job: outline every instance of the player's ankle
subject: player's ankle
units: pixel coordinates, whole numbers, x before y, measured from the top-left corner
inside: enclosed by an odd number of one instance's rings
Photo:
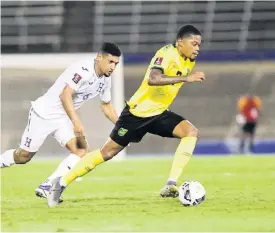
[[[42,184],[47,184],[51,185],[51,179],[47,178]]]
[[[166,184],[167,185],[175,185],[176,187],[177,183],[176,181],[177,180],[169,179]]]

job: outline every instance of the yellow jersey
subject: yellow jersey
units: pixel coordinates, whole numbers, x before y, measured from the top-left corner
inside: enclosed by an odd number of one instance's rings
[[[177,49],[174,44],[170,44],[163,47],[157,51],[154,57],[153,57],[147,70],[145,76],[141,85],[139,88],[127,103],[130,108],[130,112],[134,115],[140,117],[148,117],[158,115],[167,110],[173,101],[177,94],[179,90],[185,83],[180,83],[162,86],[149,86],[148,81],[151,70],[154,68],[162,70],[163,74],[167,76],[185,76],[189,74],[192,70],[195,64],[195,61],[191,61],[182,57],[179,53]]]

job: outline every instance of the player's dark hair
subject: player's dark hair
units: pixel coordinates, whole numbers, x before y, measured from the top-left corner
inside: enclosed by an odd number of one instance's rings
[[[101,53],[110,54],[114,56],[120,57],[121,55],[121,51],[117,44],[109,42],[104,42],[101,47],[100,50]]]
[[[176,39],[178,39],[190,36],[191,35],[201,35],[201,33],[195,26],[191,25],[185,25],[181,27],[180,27],[177,33],[177,35]]]

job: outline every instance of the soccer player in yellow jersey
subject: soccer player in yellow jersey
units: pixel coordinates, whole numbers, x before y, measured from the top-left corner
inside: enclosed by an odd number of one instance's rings
[[[127,103],[110,135],[110,137],[101,149],[99,149],[85,155],[72,170],[62,177],[56,178],[53,183],[48,200],[48,205],[52,207],[56,206],[65,187],[78,177],[82,176],[92,170],[98,165],[113,158],[116,155],[131,142],[139,142],[143,137],[147,133],[155,134],[164,137],[179,138],[180,142],[176,151],[168,180],[166,184],[159,194],[163,197],[178,197],[177,181],[181,174],[184,168],[190,160],[197,141],[198,131],[189,121],[167,109],[173,101],[181,87],[186,83],[199,82],[205,81],[205,76],[203,72],[191,72],[195,64],[195,59],[199,53],[201,42],[201,34],[199,30],[191,25],[186,25],[181,27],[178,31],[175,44],[169,44],[158,50],[152,59],[141,85],[137,91]]]

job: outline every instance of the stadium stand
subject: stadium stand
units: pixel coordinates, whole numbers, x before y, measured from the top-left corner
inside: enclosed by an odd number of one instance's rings
[[[200,130],[201,139],[226,139],[235,136],[239,133],[235,123],[236,107],[236,102],[239,96],[248,92],[252,92],[263,99],[263,115],[257,135],[258,139],[275,138],[275,127],[274,113],[275,99],[275,73],[274,64],[265,60],[268,56],[267,50],[274,51],[275,47],[275,33],[274,29],[275,21],[275,2],[267,1],[258,2],[254,1],[237,2],[225,1],[210,1],[206,2],[188,1],[155,2],[151,1],[116,2],[110,1],[82,2],[60,1],[3,1],[1,8],[2,29],[1,34],[1,48],[3,53],[86,52],[95,52],[102,41],[106,40],[118,43],[125,55],[125,99],[129,98],[139,85],[145,72],[149,55],[161,46],[171,41],[177,28],[182,24],[191,23],[201,29],[203,34],[202,55],[204,61],[211,60],[218,60],[224,56],[225,51],[241,53],[239,60],[253,58],[253,62],[247,62],[239,64],[231,60],[218,65],[205,63],[199,64],[197,69],[205,70],[208,78],[202,85],[190,85],[182,90],[171,109],[181,114],[192,121]],[[25,126],[30,101],[43,94],[60,72],[41,73],[4,70],[2,74],[2,145],[3,149],[11,147],[18,142]],[[177,142],[172,140],[162,140],[154,136],[147,136],[140,147],[134,145],[127,149],[131,153],[154,153],[174,151]],[[60,151],[58,144],[52,146],[45,146],[43,152]],[[140,55],[139,63],[142,65],[135,65],[135,58],[128,65],[129,57],[133,55]],[[106,136],[95,138],[94,142],[97,146]],[[90,131],[94,130],[94,126],[88,127]],[[96,136],[91,132],[89,137]],[[103,124],[102,118],[98,117]]]

